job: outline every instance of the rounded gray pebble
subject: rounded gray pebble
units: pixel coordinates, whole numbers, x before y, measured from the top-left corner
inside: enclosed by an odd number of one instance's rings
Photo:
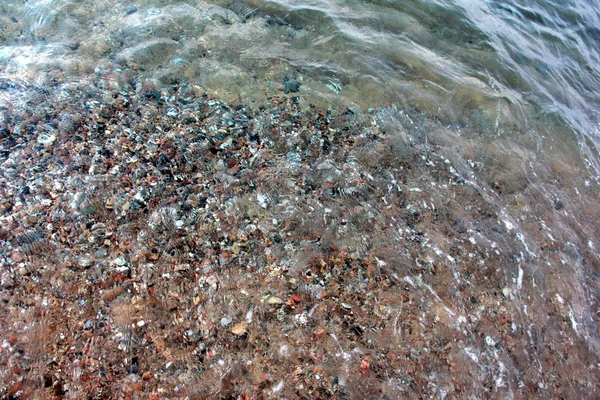
[[[139,9],[135,6],[128,6],[127,8],[126,6],[125,13],[128,15],[135,13]]]

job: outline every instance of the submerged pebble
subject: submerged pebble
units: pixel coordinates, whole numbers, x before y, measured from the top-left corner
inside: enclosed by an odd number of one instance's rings
[[[407,395],[396,386],[421,389],[424,397],[444,397],[426,384],[434,373],[453,396],[485,397],[489,390],[502,391],[509,386],[485,387],[458,384],[462,376],[498,374],[497,379],[518,381],[525,372],[511,360],[569,372],[526,343],[532,341],[544,349],[546,338],[525,333],[540,314],[571,341],[552,341],[562,354],[568,349],[592,357],[577,333],[587,328],[571,310],[573,296],[559,285],[548,287],[550,302],[537,297],[533,276],[549,264],[564,270],[563,258],[577,260],[577,246],[554,244],[561,231],[553,225],[571,206],[571,202],[537,204],[533,198],[515,197],[499,208],[497,195],[474,186],[488,179],[498,187],[507,184],[475,163],[465,163],[459,175],[452,157],[432,137],[449,128],[417,111],[390,107],[365,113],[346,105],[320,110],[283,95],[264,104],[228,103],[183,82],[163,87],[153,81],[127,83],[127,66],[121,72],[111,68],[105,75],[120,77],[111,84],[99,73],[87,89],[65,83],[55,92],[35,96],[35,107],[23,88],[8,93],[44,126],[9,130],[0,141],[2,160],[2,209],[0,294],[7,309],[5,335],[16,335],[24,325],[34,332],[66,332],[60,340],[51,335],[52,352],[42,353],[43,365],[77,374],[92,393],[100,375],[114,387],[130,385],[138,366],[161,373],[143,374],[136,391],[146,397],[160,384],[162,397],[211,397],[211,393],[193,392],[206,383],[236,370],[229,395],[263,398],[275,392],[293,398],[279,376],[293,376],[304,397],[349,397],[358,390],[349,376],[357,375],[369,390],[362,397],[378,397],[384,388],[391,398]],[[0,362],[26,360],[13,350],[0,353]],[[191,380],[186,374],[187,362],[206,369]],[[539,217],[513,218],[516,209],[521,216],[532,210],[547,213]],[[69,118],[49,112],[59,103]],[[6,109],[7,121],[19,121],[16,111]],[[84,327],[81,333],[70,335],[66,326]],[[36,350],[25,340],[14,349]],[[85,353],[85,369],[73,363]],[[584,368],[578,373],[590,382],[592,374]],[[547,285],[536,277],[535,285]]]
[[[52,134],[40,134],[38,137],[37,142],[44,145],[49,145],[55,142],[56,140],[56,135]]]
[[[302,86],[302,82],[299,81],[295,79],[292,79],[286,78],[283,83],[284,83],[284,93],[295,93],[299,91],[301,86]]]

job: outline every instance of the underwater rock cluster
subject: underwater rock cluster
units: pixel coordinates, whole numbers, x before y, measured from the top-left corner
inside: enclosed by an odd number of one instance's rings
[[[582,398],[597,384],[597,362],[592,319],[578,313],[578,297],[553,281],[579,282],[555,268],[586,245],[562,242],[536,227],[525,237],[508,212],[494,201],[525,182],[495,175],[496,194],[480,188],[474,172],[491,162],[483,152],[473,155],[469,165],[447,158],[437,140],[450,132],[445,126],[415,110],[335,108],[319,110],[294,96],[273,97],[265,104],[226,103],[188,83],[164,88],[150,82],[116,85],[117,76],[75,83],[54,80],[44,89],[5,79],[0,83],[11,98],[11,107],[4,107],[0,143],[1,238],[0,269],[0,394],[7,398],[334,398],[517,397],[540,396]],[[549,222],[572,205],[555,203],[543,217]]]

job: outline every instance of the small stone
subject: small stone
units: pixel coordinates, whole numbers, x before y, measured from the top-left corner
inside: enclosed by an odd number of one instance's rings
[[[233,327],[231,331],[234,334],[240,336],[246,333],[248,325],[246,322],[240,322]]]
[[[115,270],[121,273],[128,273],[130,269],[129,266],[118,266]]]
[[[177,65],[182,65],[186,64],[186,60],[185,60],[181,58],[177,57],[172,60],[171,61],[172,64]]]
[[[98,258],[103,258],[107,256],[108,255],[108,251],[105,249],[98,249],[94,254],[95,257]]]
[[[213,274],[206,279],[206,282],[210,285],[213,290],[216,290],[218,287],[218,280]]]
[[[132,14],[138,11],[138,8],[135,6],[131,5],[125,8],[125,13],[128,15]]]
[[[24,261],[24,257],[23,253],[17,251],[13,251],[15,252],[12,252],[11,257],[13,262],[18,263]]]
[[[17,342],[17,336],[13,334],[10,334],[7,339],[8,343],[12,346]]]
[[[274,304],[272,305],[281,304],[283,303],[283,300],[280,298],[276,296],[271,296],[267,301],[268,304]]]
[[[232,319],[228,317],[225,317],[221,319],[221,322],[220,320],[222,326],[224,327],[228,325],[232,322]]]
[[[295,321],[298,325],[304,326],[308,324],[308,316],[307,312],[303,312],[303,313],[296,315],[293,317]]]
[[[143,373],[142,378],[145,381],[147,381],[153,378],[153,373],[149,371],[147,371]]]
[[[18,271],[21,276],[29,275],[28,274],[28,272],[26,268],[24,267],[20,267]]]
[[[231,250],[235,255],[239,255],[240,251],[240,249],[238,243],[236,242],[231,246]]]
[[[38,137],[37,141],[39,144],[48,145],[52,144],[56,139],[56,135],[50,134],[40,134]]]
[[[83,257],[79,257],[78,262],[79,266],[80,266],[83,268],[87,268],[91,266],[92,262],[91,258],[87,256],[81,256]]]
[[[228,168],[230,168],[230,169],[237,165],[237,160],[233,157],[229,157],[227,158],[226,158],[225,162]]]
[[[126,263],[126,259],[125,261],[124,257],[121,256],[113,260],[113,263],[118,266],[124,266]]]
[[[217,148],[222,149],[226,149],[231,148],[233,143],[233,139],[230,137],[229,137]]]
[[[132,393],[133,392],[138,392],[142,391],[143,387],[143,383],[141,382],[137,382],[131,386]],[[136,368],[136,372],[131,372],[133,373],[137,373],[137,366],[133,366]]]
[[[286,78],[283,83],[284,85],[284,93],[288,93],[292,92],[293,93],[298,92],[302,84],[303,83],[295,79],[291,79],[286,77]]]
[[[85,330],[89,330],[93,328],[94,324],[93,321],[89,320],[88,319],[85,323],[84,328]]]
[[[20,381],[18,381],[10,388],[8,392],[9,398],[18,398],[23,392],[23,383]]]

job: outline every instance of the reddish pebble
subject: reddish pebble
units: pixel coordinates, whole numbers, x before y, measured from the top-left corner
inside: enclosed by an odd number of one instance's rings
[[[131,387],[132,392],[138,392],[142,390],[143,388],[143,384],[142,382],[138,382],[134,384]]]
[[[18,263],[24,261],[24,257],[23,253],[17,251],[13,251],[11,255],[12,261]]]
[[[16,382],[11,388],[8,392],[9,397],[17,397],[20,392],[22,392],[23,388],[23,383],[21,382]]]
[[[12,346],[13,345],[17,342],[17,336],[13,334],[10,334],[7,339],[8,343]]]
[[[237,161],[236,159],[232,157],[228,157],[225,161],[226,164],[228,168],[232,168],[237,165]]]

